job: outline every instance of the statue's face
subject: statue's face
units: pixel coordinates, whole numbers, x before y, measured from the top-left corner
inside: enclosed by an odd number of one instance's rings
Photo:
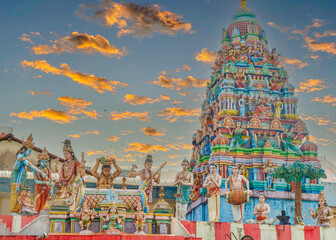
[[[25,156],[29,156],[31,154],[32,150],[33,149],[29,148],[25,151]]]
[[[183,162],[182,165],[183,170],[186,170],[184,171],[188,170],[189,166],[190,165],[186,162]]]
[[[31,191],[29,190],[27,191],[26,192],[26,196],[29,197],[31,193]]]
[[[152,166],[152,163],[150,162],[148,162],[144,164],[144,166],[146,170],[150,170]]]
[[[215,173],[217,169],[215,166],[212,165],[209,167],[210,173]]]
[[[111,175],[111,173],[110,168],[103,168],[102,171],[103,175],[106,176],[106,177]]]
[[[48,164],[48,160],[44,159],[43,158],[40,162],[40,166],[43,170]]]
[[[318,202],[320,207],[323,206],[324,206],[325,202],[325,200],[323,199],[319,199]]]
[[[241,127],[241,122],[237,122],[237,127]]]
[[[21,190],[21,196],[26,196],[27,195],[27,191],[25,190]]]
[[[238,167],[237,166],[233,166],[232,169],[232,173],[233,175],[237,175],[238,173]]]
[[[114,206],[112,206],[110,210],[110,213],[115,213],[116,211],[116,207]]]
[[[259,199],[260,203],[264,203],[265,201],[265,196],[261,195],[260,197],[259,195]]]
[[[141,204],[137,205],[137,211],[141,211],[142,210],[142,206],[140,205]]]
[[[63,154],[64,152],[64,157],[66,160],[70,160],[72,157],[71,153],[68,151],[64,151]]]

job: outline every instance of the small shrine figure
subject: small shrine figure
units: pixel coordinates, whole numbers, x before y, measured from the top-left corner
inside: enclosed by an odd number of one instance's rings
[[[318,200],[318,207],[315,211],[312,209],[310,209],[310,213],[313,219],[316,219],[317,217],[317,221],[316,226],[323,227],[330,227],[330,220],[333,219],[333,213],[330,207],[329,208],[326,202],[324,193],[322,191],[319,193]]]
[[[209,173],[204,182],[203,187],[207,188],[208,205],[209,219],[210,222],[218,222],[220,218],[220,188],[222,180],[222,177],[216,172],[217,170],[217,165],[213,163],[209,163]]]
[[[144,228],[146,220],[146,216],[143,210],[142,211],[142,207],[141,203],[139,203],[136,208],[136,212],[134,214],[134,223],[136,228],[136,232],[134,234],[142,235],[147,234],[144,232]]]
[[[230,143],[229,150],[230,151],[234,149],[239,146],[241,146],[247,143],[248,142],[249,132],[241,127],[242,125],[242,121],[238,119],[236,128],[233,130],[228,126],[226,126],[227,130],[228,130],[229,134],[233,136]],[[242,138],[243,131],[244,132],[245,132],[247,136],[247,139]]]
[[[239,174],[244,176],[244,177],[248,179],[249,175],[248,169],[243,165],[240,165],[239,172]]]
[[[103,158],[98,158],[96,159],[96,163],[92,170],[92,174],[97,180],[97,188],[104,189],[108,189],[113,188],[113,183],[114,179],[120,175],[122,171],[122,170],[117,164],[115,159],[113,158],[109,158],[101,157]],[[98,168],[101,163],[102,163],[101,171],[100,175],[97,171]],[[112,173],[111,172],[111,166],[112,164],[115,168],[117,170]]]
[[[227,198],[227,203],[228,201],[232,205],[233,221],[238,223],[242,223],[243,221],[244,210],[244,206],[246,202],[249,202],[249,196],[250,192],[249,187],[249,182],[243,175],[239,175],[238,172],[238,165],[234,164],[232,166],[232,173],[225,183],[225,187]],[[227,186],[229,182],[230,184],[230,191],[227,190]],[[247,188],[246,192],[244,186],[245,184]]]
[[[281,215],[277,216],[277,218],[279,221],[279,225],[290,225],[289,220],[290,218],[291,217],[286,215],[286,211],[284,210],[282,210],[281,213]]]
[[[278,60],[281,55],[282,54],[277,54],[276,52],[276,48],[273,48],[271,52],[267,57],[267,63],[271,64],[275,67],[276,66],[280,63]]]
[[[266,106],[266,101],[265,99],[261,99],[259,103],[256,108],[255,113],[256,113],[258,117],[271,117],[271,111],[270,113],[271,107]]]
[[[275,111],[275,115],[279,120],[281,117],[281,112],[283,108],[283,103],[281,101],[280,97],[277,97],[275,102],[273,103],[274,105]]]
[[[273,188],[274,180],[273,175],[275,172],[275,167],[272,160],[270,159],[266,164],[265,170],[265,174],[267,189],[271,189]]]
[[[294,126],[292,126],[289,131],[287,129],[286,131],[281,133],[280,136],[282,145],[284,149],[284,151],[288,151],[291,150],[296,153],[302,156],[303,155],[302,152],[299,147],[295,145],[294,141],[296,140],[300,133],[296,133],[298,134],[294,135]]]
[[[45,147],[39,155],[38,153],[37,159],[38,157],[38,162],[37,167],[47,176],[43,178],[41,174],[34,172],[35,184],[35,207],[37,212],[40,213],[44,208],[48,208],[47,204],[47,200],[51,200],[53,182],[52,181],[51,176],[51,172],[48,166],[49,161],[50,161],[48,153]]]
[[[20,215],[34,215],[38,214],[34,209],[34,205],[32,200],[30,199],[31,189],[27,187],[24,186],[21,190],[20,196],[18,197],[17,201],[20,207]]]
[[[82,232],[81,230],[80,234],[92,234],[93,232],[89,230],[89,228],[97,214],[94,210],[90,210],[90,208],[85,201],[82,206],[81,211],[77,212],[74,213],[74,218],[75,216],[78,220],[79,218],[79,224],[81,228]],[[77,211],[79,210],[78,208]]]
[[[177,186],[178,184],[178,189],[176,194],[173,195],[176,197],[176,218],[180,220],[184,220],[186,219],[187,209],[188,203],[190,202],[191,190],[191,186],[193,186],[194,182],[193,174],[192,173],[188,171],[189,167],[189,161],[185,158],[182,162],[181,167],[182,165],[182,171],[178,173],[177,174],[174,181],[174,185]]]
[[[108,222],[107,225],[103,224],[103,229],[105,230],[105,234],[120,234],[120,230],[122,229],[121,219],[118,214],[116,205],[113,203],[111,207],[108,212],[108,213],[104,218],[101,213],[100,216],[100,217],[103,221]]]
[[[245,116],[246,114],[246,106],[248,102],[247,100],[246,102],[246,95],[245,97],[244,93],[238,101],[238,104],[239,108],[240,116]]]
[[[272,219],[268,218],[267,214],[270,214],[270,210],[271,211],[269,206],[266,202],[265,204],[266,197],[262,193],[259,197],[259,203],[255,206],[254,211],[254,215],[256,215],[256,219],[248,219],[246,222],[249,224],[273,224],[275,221],[275,219]]]
[[[74,200],[72,196],[72,192],[71,191],[67,191],[65,194],[66,198],[65,196],[66,202],[66,206],[70,207],[69,208],[74,204]],[[66,212],[70,213],[70,209]]]
[[[246,77],[244,73],[242,68],[241,67],[235,75],[235,83],[237,88],[245,88],[245,85]],[[242,80],[244,79],[244,81]]]

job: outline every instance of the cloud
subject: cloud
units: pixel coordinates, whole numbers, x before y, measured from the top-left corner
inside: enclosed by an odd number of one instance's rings
[[[320,56],[319,55],[309,54],[308,56],[309,58],[314,60],[318,60]]]
[[[205,64],[213,65],[217,57],[217,53],[214,51],[208,51],[207,48],[204,48],[200,51],[202,52],[196,52],[195,55],[195,60],[201,62],[203,62]]]
[[[51,54],[60,54],[64,52],[72,53],[76,51],[87,53],[93,53],[97,52],[109,57],[115,57],[119,58],[129,53],[127,51],[124,47],[120,49],[110,44],[108,40],[99,34],[95,36],[84,33],[72,32],[70,35],[56,40],[52,42],[52,45],[42,45],[34,46],[31,48],[34,54],[40,55]]]
[[[99,21],[105,28],[110,28],[114,26],[119,29],[117,36],[119,37],[127,35],[131,35],[135,38],[152,37],[153,33],[167,34],[168,35],[174,36],[179,32],[193,34],[194,32],[190,23],[185,21],[182,16],[166,10],[163,10],[160,6],[156,4],[152,6],[140,5],[130,2],[122,2],[118,3],[106,0],[99,4],[86,4],[80,5],[81,10],[76,12],[80,18],[90,21]],[[94,9],[93,16],[88,16],[83,12],[87,9]]]
[[[150,116],[148,115],[149,113],[148,111],[144,112],[135,112],[133,113],[129,111],[121,112],[119,113],[115,111],[110,113],[110,119],[116,121],[123,119],[129,119],[136,118],[140,121],[150,121]]]
[[[334,106],[336,106],[336,96],[330,95],[325,95],[327,96],[322,97],[324,98],[316,97],[313,99],[312,98],[312,102],[330,103],[331,104]]]
[[[84,100],[80,98],[75,98],[68,96],[60,96],[62,97],[58,97],[58,98],[60,105],[64,106],[68,109],[68,113],[74,115],[83,114],[91,118],[96,119],[97,119],[98,115],[98,113],[94,110],[86,110],[87,107],[93,104],[92,103],[92,102]]]
[[[332,124],[331,120],[325,118],[320,116],[318,116],[315,114],[311,116],[306,116],[302,118],[305,120],[307,120],[314,121],[317,125],[324,126],[331,124]]]
[[[52,93],[49,91],[44,90],[42,91],[29,91],[29,92],[32,96],[36,96],[47,95],[52,96]]]
[[[151,127],[144,127],[146,128],[142,128],[142,132],[146,135],[151,136],[163,136],[166,134],[161,132],[160,132],[155,129]]]
[[[35,110],[28,112],[12,113],[11,112],[10,117],[16,116],[16,117],[25,119],[32,120],[36,118],[44,118],[52,121],[57,123],[64,124],[71,123],[75,120],[77,120],[77,117],[62,111],[53,109],[47,109],[45,110],[40,110],[42,111]]]
[[[134,133],[134,131],[130,130],[122,130],[120,134],[120,135],[124,136],[129,134],[130,133]]]
[[[304,92],[308,93],[325,89],[326,88],[325,81],[324,79],[308,79],[304,81],[300,81],[298,91],[300,92]]]
[[[116,158],[114,151],[115,150],[108,149],[110,150],[103,150],[105,151],[97,150],[88,150],[87,153],[88,156],[95,155],[113,155],[110,157]]]
[[[82,136],[91,134],[95,135],[99,135],[100,133],[100,132],[96,130],[92,130],[92,131],[81,132],[77,134],[68,135],[68,137],[76,138],[80,138]]]
[[[116,142],[120,139],[118,138],[120,137],[112,136],[107,139],[109,141]]]
[[[336,30],[328,30],[322,33],[314,33],[314,36],[317,38],[329,37],[330,36],[335,37],[336,35]]]
[[[319,144],[323,146],[327,146],[332,144],[332,142],[328,139],[322,138],[318,138],[311,135],[310,136],[310,140],[315,143],[318,144]]]
[[[326,24],[326,21],[322,19],[319,19],[315,18],[311,21],[313,22],[312,25],[310,25],[306,26],[306,29],[313,28],[320,28]]]
[[[61,68],[57,68],[50,65],[47,61],[43,60],[37,60],[34,62],[30,62],[24,59],[21,63],[22,68],[28,67],[36,69],[46,73],[50,73],[54,75],[60,75],[68,77],[74,81],[84,86],[92,88],[98,92],[103,93],[107,91],[116,91],[116,86],[122,87],[126,87],[129,85],[123,82],[115,81],[110,81],[105,78],[101,77],[97,77],[91,74],[80,73],[72,70],[65,62],[60,65]]]
[[[135,142],[131,143],[128,143],[128,147],[123,149],[125,150],[123,151],[131,151],[145,153],[160,151],[164,151],[165,152],[169,150],[169,148],[167,148],[161,145],[154,145],[141,143]]]
[[[175,72],[180,72],[184,70],[190,71],[193,69],[188,65],[184,65],[186,64],[182,65],[180,68],[176,68]]]
[[[168,155],[168,158],[175,159],[181,157],[181,155]],[[177,164],[176,163],[176,165],[177,165]]]
[[[193,145],[180,142],[176,142],[178,143],[171,144],[167,144],[167,147],[171,148],[169,149],[182,150],[191,150],[192,148],[192,146]]]
[[[328,130],[333,133],[336,134],[336,128],[329,128]]]
[[[305,67],[309,66],[309,64],[300,60],[296,58],[288,58],[281,56],[280,55],[281,60],[284,65],[294,65],[298,66],[299,69],[301,69]]]
[[[270,26],[275,28],[279,30],[281,32],[279,33],[284,33],[290,30],[291,28],[292,30],[292,27],[282,26],[278,25],[273,22],[268,22],[267,24]]]
[[[174,105],[182,103],[182,101],[176,100],[175,99],[172,103],[172,105]]]
[[[132,105],[136,105],[151,104],[164,100],[170,100],[170,97],[169,97],[165,95],[160,95],[160,97],[156,99],[153,99],[149,97],[140,96],[132,94],[126,94],[123,99],[123,101]]]
[[[171,108],[167,108],[156,115],[161,116],[163,116],[165,120],[170,120],[171,122],[175,121],[181,116],[199,116],[201,112],[201,110],[199,109],[194,109],[188,108],[184,109],[180,107],[175,107]]]
[[[149,81],[150,84],[153,84],[158,86],[167,88],[178,91],[184,88],[188,88],[192,87],[201,88],[205,87],[207,85],[208,79],[197,79],[192,76],[188,76],[184,79],[180,78],[175,78],[169,75],[164,71],[162,71],[157,79],[152,81]]]
[[[29,42],[29,43],[33,44],[35,43],[31,40],[31,36],[28,34],[24,33],[20,36],[22,37],[19,37],[20,40],[25,42]]]

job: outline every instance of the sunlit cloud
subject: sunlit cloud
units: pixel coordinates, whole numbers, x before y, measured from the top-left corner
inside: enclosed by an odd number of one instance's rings
[[[314,115],[310,116],[303,116],[304,121],[305,120],[309,120],[315,122],[317,125],[324,126],[332,124],[332,121],[324,117],[316,115],[315,113]]]
[[[80,5],[81,10],[76,12],[80,18],[90,21],[97,21],[107,28],[116,27],[119,29],[117,36],[119,37],[127,35],[131,35],[136,38],[151,37],[153,33],[167,34],[168,35],[174,36],[179,32],[192,34],[194,32],[190,23],[185,21],[181,15],[162,9],[162,7],[156,4],[152,6],[144,5],[140,5],[130,2],[120,2],[118,3],[107,0],[99,4],[84,4]],[[88,9],[94,9],[93,16],[87,16],[84,12]]]
[[[87,74],[74,71],[65,63],[63,63],[59,66],[62,68],[57,68],[52,66],[46,61],[44,60],[32,62],[25,60],[21,62],[21,66],[25,68],[26,67],[35,68],[33,69],[39,70],[46,73],[50,73],[54,75],[60,75],[68,77],[74,81],[84,86],[92,88],[98,92],[103,93],[107,91],[116,91],[116,86],[123,87],[127,87],[129,84],[117,81],[110,81],[105,78],[101,77],[97,77],[91,74]]]
[[[171,144],[167,144],[167,147],[171,148],[169,149],[180,150],[191,150],[192,148],[192,146],[193,145],[180,142],[176,142],[178,143]]]
[[[312,25],[310,25],[306,26],[306,29],[313,28],[320,28],[326,24],[326,21],[323,19],[319,19],[315,18],[311,21],[313,22]]]
[[[71,123],[75,120],[77,120],[77,117],[69,114],[63,111],[52,109],[48,109],[44,110],[39,110],[41,111],[35,110],[27,112],[13,113],[10,114],[10,117],[16,117],[25,119],[32,120],[36,118],[44,118],[52,121],[57,123],[64,124]]]
[[[334,105],[332,106],[336,106],[336,96],[332,95],[327,95],[321,98],[319,97],[315,97],[314,99],[311,100],[314,102],[328,103]]]
[[[192,69],[189,65],[184,65],[186,64],[182,65],[180,68],[176,68],[175,71],[176,72],[180,72],[184,70],[189,71],[193,70]]]
[[[182,101],[176,100],[175,99],[172,103],[172,105],[174,105],[182,103]]]
[[[314,33],[314,35],[316,38],[331,37],[329,36],[335,37],[336,35],[336,30],[328,30],[322,33]]]
[[[297,90],[300,92],[304,92],[308,93],[325,89],[326,88],[325,81],[324,79],[308,79],[304,81],[301,81],[299,84],[299,88]]]
[[[329,140],[331,139],[321,138],[315,137],[311,135],[310,136],[310,140],[315,143],[318,144],[322,145],[323,146],[328,146],[332,144],[333,143]]]
[[[169,150],[169,148],[167,148],[161,145],[154,145],[141,143],[137,142],[132,142],[134,143],[128,143],[128,147],[124,149],[125,152],[129,151],[145,153],[161,151],[163,151],[165,152]]]
[[[123,119],[130,119],[135,118],[139,120],[140,121],[150,121],[149,111],[143,112],[132,112],[128,111],[122,112],[117,112],[115,111],[110,113],[110,119],[116,121]]]
[[[94,135],[99,135],[100,133],[100,132],[96,130],[91,130],[93,131],[88,131],[82,132],[75,134],[68,135],[68,137],[76,138],[80,138],[81,136],[93,134]]]
[[[24,42],[28,42],[32,44],[33,44],[35,43],[31,40],[31,36],[29,34],[23,33],[19,38],[20,40]]]
[[[91,110],[85,109],[89,106],[92,105],[92,102],[84,100],[80,98],[75,98],[68,96],[62,96],[58,98],[60,105],[64,106],[68,109],[68,113],[74,115],[83,114],[91,118],[96,119],[97,119],[98,115],[98,114],[95,110]]]
[[[127,50],[123,47],[120,49],[110,44],[108,40],[99,34],[95,36],[84,33],[72,32],[70,35],[53,41],[51,45],[38,45],[31,48],[34,54],[40,55],[51,54],[60,54],[64,52],[72,53],[76,51],[87,53],[93,53],[97,52],[109,57],[115,57],[119,58],[127,54]]]
[[[180,162],[174,163],[172,162],[168,162],[167,165],[171,166],[175,166],[180,164]],[[171,155],[170,154],[170,156],[171,156]]]
[[[318,60],[320,56],[319,55],[309,54],[308,53],[308,58],[315,60]]]
[[[195,60],[201,62],[205,64],[213,65],[217,57],[217,53],[214,51],[208,51],[207,48],[204,48],[200,51],[202,52],[196,52],[195,55]]]
[[[156,99],[153,99],[149,97],[135,95],[133,94],[126,94],[123,99],[123,101],[132,105],[136,105],[151,104],[164,100],[170,100],[170,97],[169,97],[165,95],[160,95],[160,97]]]
[[[146,128],[142,128],[141,130],[145,135],[152,136],[163,136],[166,134],[162,132],[160,132],[157,130],[151,127],[144,127]]]
[[[111,157],[116,158],[116,156],[114,150],[110,149],[106,150],[103,150],[105,151],[99,150],[87,150],[87,154],[88,156],[97,155],[102,155],[106,156],[109,155]]]
[[[180,156],[182,155],[178,155],[174,154],[175,155],[168,155],[168,158],[174,159],[182,157]]]
[[[284,26],[277,25],[276,23],[272,22],[271,22],[266,23],[270,26],[275,28],[279,30],[281,32],[279,33],[284,33],[290,30],[291,28],[292,30],[292,27]]]
[[[194,109],[188,108],[184,109],[180,107],[174,107],[172,108],[167,108],[156,115],[161,116],[163,116],[165,120],[168,120],[172,122],[177,120],[179,117],[184,116],[199,116],[201,112],[201,110],[199,109]]]
[[[33,96],[38,96],[47,95],[52,96],[52,93],[50,91],[44,90],[42,91],[29,91],[29,94]]]
[[[289,58],[281,56],[280,55],[281,62],[285,65],[295,65],[300,69],[304,68],[305,67],[309,66],[309,64],[300,60],[296,58]]]
[[[125,136],[131,133],[134,133],[134,131],[130,130],[122,130],[120,134],[120,135]]]
[[[333,133],[336,134],[336,128],[332,127],[334,128],[329,128],[328,130]]]
[[[108,138],[107,140],[109,141],[116,142],[119,140],[119,137],[113,136],[109,137]]]

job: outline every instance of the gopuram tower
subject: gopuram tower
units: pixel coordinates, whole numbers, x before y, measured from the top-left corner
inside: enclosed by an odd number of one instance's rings
[[[280,63],[276,48],[270,48],[265,32],[257,20],[255,14],[245,6],[245,0],[241,0],[241,7],[233,14],[231,23],[222,33],[221,46],[211,73],[210,81],[206,88],[206,98],[201,107],[202,111],[200,118],[201,128],[195,132],[192,141],[193,147],[190,171],[194,172],[195,184],[193,188],[192,201],[188,208],[187,219],[195,221],[207,221],[207,200],[205,196],[206,189],[202,188],[203,183],[208,173],[208,164],[216,163],[218,172],[223,179],[223,183],[231,174],[231,167],[233,163],[240,167],[240,174],[244,175],[249,181],[252,192],[249,203],[245,204],[244,220],[254,218],[253,213],[254,206],[258,203],[258,197],[261,193],[265,195],[271,208],[271,217],[275,218],[281,214],[281,210],[286,210],[293,224],[294,212],[294,200],[293,186],[282,179],[273,179],[270,172],[284,164],[289,165],[298,160],[315,167],[320,168],[320,164],[317,158],[317,145],[309,141],[309,133],[304,122],[299,118],[297,105],[298,101],[294,93],[294,87],[290,82],[288,73]],[[309,216],[302,221],[306,224],[314,224],[313,220],[309,214],[309,208],[316,208],[318,193],[324,188],[319,183],[319,179],[314,180],[304,179],[302,183],[302,214]],[[220,212],[220,222],[232,222],[232,215],[231,206],[226,201],[224,194],[224,189],[221,189]]]

